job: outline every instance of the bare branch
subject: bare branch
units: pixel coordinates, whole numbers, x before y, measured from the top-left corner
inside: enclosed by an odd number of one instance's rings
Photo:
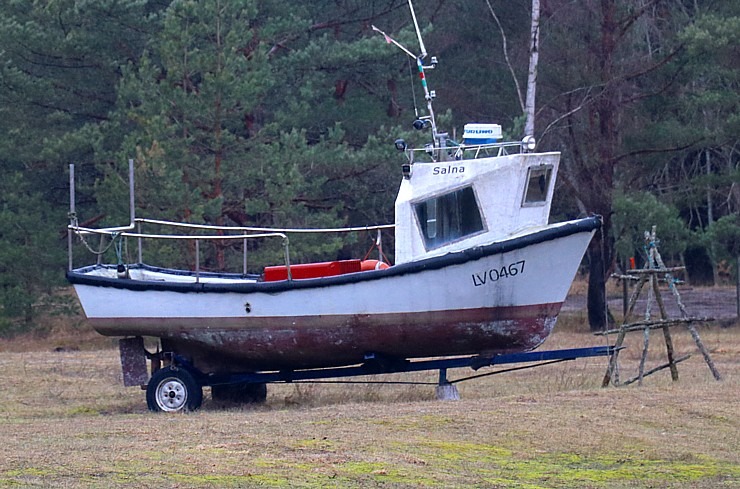
[[[655,90],[648,92],[643,93],[635,96],[623,99],[621,101],[622,104],[629,104],[641,100],[662,94],[669,88],[671,87],[678,78],[681,73],[681,69],[678,69],[669,80],[661,86]]]
[[[630,81],[645,75],[665,65],[669,62],[684,48],[682,44],[675,49],[671,52],[666,55],[663,59],[656,63],[650,65],[644,69],[623,75],[624,76],[620,77],[627,81]]]
[[[507,38],[500,22],[489,0],[486,1],[490,12],[500,31],[502,38],[503,52],[506,63],[511,74],[515,85],[522,113],[525,111],[525,104],[519,83],[508,55]]]
[[[631,26],[651,8],[657,4],[661,0],[650,0],[643,6],[624,18],[620,23],[621,27],[618,34],[618,38],[623,38],[629,30]]]
[[[673,147],[668,148],[646,149],[637,150],[626,153],[622,155],[616,156],[613,160],[614,164],[622,160],[633,156],[647,154],[665,153],[676,152],[684,150],[689,148],[701,142],[705,138],[700,138],[695,140],[684,145]]]
[[[554,120],[546,127],[541,136],[541,139],[545,137],[545,136],[549,131],[552,128],[563,120],[578,112],[584,108],[596,98],[590,98],[590,94],[594,87],[588,87],[586,88],[580,88],[567,93],[566,95],[569,95],[581,90],[586,90],[579,105],[563,114]]]

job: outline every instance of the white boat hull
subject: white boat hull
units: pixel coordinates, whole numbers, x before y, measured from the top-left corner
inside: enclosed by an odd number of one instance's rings
[[[201,371],[212,372],[277,369],[315,368],[360,363],[369,354],[401,358],[498,353],[529,350],[541,344],[550,334],[586,248],[599,222],[593,218],[550,226],[539,232],[462,252],[376,271],[362,272],[327,278],[258,283],[232,281],[187,283],[187,277],[176,283],[86,277],[85,269],[68,273],[92,327],[104,335],[160,337],[163,345],[189,358]]]

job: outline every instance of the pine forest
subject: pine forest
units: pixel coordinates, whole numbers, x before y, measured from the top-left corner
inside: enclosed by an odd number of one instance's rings
[[[0,0],[0,337],[34,329],[44,316],[72,314],[76,308],[66,285],[69,164],[75,164],[77,217],[87,225],[110,226],[128,222],[128,160],[134,159],[136,215],[203,224],[303,228],[391,224],[403,158],[393,146],[397,137],[422,143],[426,135],[411,126],[424,101],[413,61],[371,28],[377,26],[416,52],[418,41],[406,0],[316,0],[309,2],[238,0]],[[468,122],[501,124],[506,137],[518,141],[531,130],[543,150],[563,152],[552,221],[599,213],[605,219],[581,266],[592,287],[602,288],[610,273],[643,256],[643,232],[657,225],[663,257],[669,264],[685,266],[690,284],[734,284],[740,253],[740,3],[736,0],[419,0],[413,3],[428,52],[440,61],[427,77],[436,94],[437,121],[454,139]],[[370,241],[302,240],[294,246],[296,262],[364,254]],[[528,99],[533,11],[538,9],[536,103]],[[207,255],[204,267],[215,270],[231,267],[234,253],[224,246]],[[180,249],[164,245],[151,252],[190,266]],[[252,249],[255,258],[270,261],[278,250]],[[606,318],[589,314],[592,329],[603,327]]]

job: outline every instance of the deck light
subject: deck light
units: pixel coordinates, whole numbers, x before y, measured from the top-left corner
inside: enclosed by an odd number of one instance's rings
[[[427,127],[431,127],[431,121],[428,119],[423,119],[419,118],[421,119],[416,119],[413,123],[413,127],[417,130],[421,130]]]
[[[404,139],[398,138],[400,139],[395,140],[395,146],[398,151],[404,151],[407,149],[407,145]]]
[[[536,147],[536,141],[533,135],[526,135],[522,140],[522,146],[523,150],[528,151],[534,151]]]
[[[413,166],[411,163],[406,163],[401,166],[403,178],[405,179],[410,179],[412,174]]]

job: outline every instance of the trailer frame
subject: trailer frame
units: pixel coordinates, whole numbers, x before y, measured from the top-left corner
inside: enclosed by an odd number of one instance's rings
[[[416,360],[389,357],[373,353],[366,354],[362,364],[325,368],[228,373],[203,373],[186,358],[180,355],[159,351],[152,353],[145,349],[143,337],[122,338],[119,343],[124,382],[127,386],[138,385],[147,390],[147,402],[151,410],[168,410],[156,408],[155,399],[162,383],[159,377],[165,377],[168,370],[172,375],[166,378],[180,383],[182,388],[189,389],[196,387],[198,391],[190,398],[198,401],[190,406],[182,406],[186,411],[200,408],[203,387],[220,388],[234,386],[263,386],[267,384],[308,382],[323,383],[364,383],[437,385],[437,399],[444,400],[457,400],[459,396],[455,384],[487,376],[591,357],[611,357],[620,349],[609,345],[564,349],[495,354],[490,356],[481,355],[437,358]],[[328,380],[435,370],[439,372],[438,382],[346,380]],[[469,368],[476,372],[483,368],[514,364],[526,364],[477,374],[449,380],[447,370]],[[151,361],[152,377],[147,373],[146,358]],[[152,379],[156,380],[161,385],[152,385]],[[169,364],[164,367],[160,366],[164,362]],[[177,373],[183,371],[187,374]]]

